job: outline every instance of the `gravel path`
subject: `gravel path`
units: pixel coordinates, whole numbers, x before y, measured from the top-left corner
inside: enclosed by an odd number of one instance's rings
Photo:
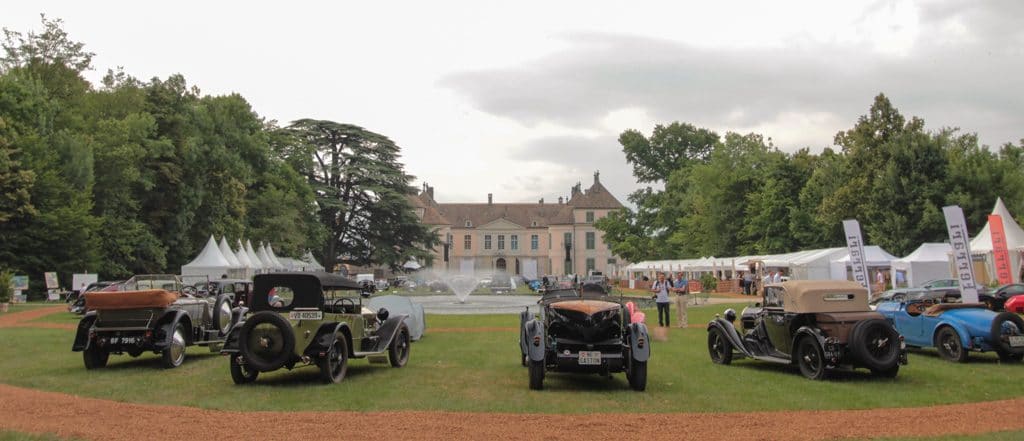
[[[289,440],[371,438],[414,440],[442,439],[537,440],[590,440],[607,438],[694,440],[728,439],[732,441],[759,440],[808,440],[961,434],[968,435],[996,431],[1024,429],[1024,398],[990,402],[915,408],[860,410],[727,413],[607,414],[569,415],[403,411],[375,412],[242,412],[210,410],[186,407],[124,403],[0,385],[0,429],[34,433],[54,433],[60,436],[112,441],[146,439],[150,441],[192,439],[241,440],[262,439]]]
[[[66,305],[56,305],[54,306],[40,307],[24,311],[0,314],[0,328],[17,327],[55,327],[59,329],[75,329],[75,325],[69,325],[53,323],[25,323],[45,316],[61,312],[67,313],[67,309]]]

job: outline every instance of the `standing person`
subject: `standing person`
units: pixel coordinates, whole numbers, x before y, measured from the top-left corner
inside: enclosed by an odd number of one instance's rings
[[[654,298],[657,306],[659,326],[669,326],[670,312],[670,307],[669,290],[672,289],[663,272],[657,272],[657,280],[653,285],[651,291],[655,293]]]
[[[674,286],[674,290],[677,295],[676,299],[677,311],[677,328],[686,328],[688,324],[687,313],[688,289],[688,282],[683,272],[679,272]]]
[[[744,295],[751,295],[752,293],[753,274],[749,271],[743,273],[742,279],[743,287],[743,291]]]

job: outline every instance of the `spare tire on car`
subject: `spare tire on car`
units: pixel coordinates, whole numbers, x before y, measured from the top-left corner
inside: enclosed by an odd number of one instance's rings
[[[899,334],[889,322],[883,319],[871,319],[858,322],[850,333],[849,346],[850,351],[862,365],[874,371],[886,371],[898,364],[900,351]]]
[[[996,347],[996,351],[1000,354],[1001,358],[1017,358],[1020,354],[1024,354],[1024,346],[1012,346],[1010,340],[1010,336],[1022,336],[1024,339],[1024,319],[1014,313],[1008,312],[1001,312],[993,319],[991,327],[991,340]]]
[[[293,354],[296,341],[294,333],[290,324],[285,318],[273,311],[260,311],[248,318],[239,332],[239,354],[244,358],[247,365],[259,371],[272,371],[280,368],[290,361]]]

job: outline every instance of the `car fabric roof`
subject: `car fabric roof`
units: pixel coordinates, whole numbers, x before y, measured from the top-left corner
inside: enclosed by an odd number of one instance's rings
[[[769,287],[775,286],[784,288],[784,311],[798,313],[837,312],[856,312],[869,311],[868,302],[868,290],[857,283],[850,281],[812,280],[798,280],[769,285]],[[847,294],[848,298],[829,295]]]

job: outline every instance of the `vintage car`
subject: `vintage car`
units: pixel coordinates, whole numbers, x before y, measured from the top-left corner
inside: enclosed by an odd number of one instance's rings
[[[222,278],[196,283],[195,286],[200,295],[209,296],[215,296],[223,294],[229,297],[232,301],[232,305],[240,304],[244,305],[248,304],[248,297],[251,295],[253,282],[251,280]]]
[[[979,302],[984,303],[987,308],[993,311],[1001,311],[1005,310],[1005,303],[1014,297],[1024,295],[1024,283],[1010,283],[999,287],[991,291],[979,293]]]
[[[611,297],[598,285],[583,285],[582,289],[554,289],[546,291],[538,302],[540,307],[539,316],[533,317],[528,309],[521,314],[520,339],[521,361],[529,369],[529,388],[536,390],[542,389],[546,371],[585,373],[595,373],[610,377],[612,373],[625,372],[630,386],[637,391],[645,391],[647,379],[647,362],[650,356],[650,340],[646,326],[642,323],[630,323],[630,316],[621,298]]]
[[[403,367],[408,361],[410,349],[410,332],[404,322],[406,314],[391,314],[384,307],[375,312],[363,307],[362,300],[373,292],[373,285],[360,283],[338,275],[324,272],[283,272],[256,275],[248,316],[232,324],[221,353],[228,355],[232,379],[237,385],[255,381],[260,373],[285,368],[290,370],[298,366],[316,365],[319,369],[321,379],[326,383],[338,383],[345,378],[349,358],[368,358],[371,363],[389,363],[394,367]]]
[[[110,354],[127,354],[134,357],[150,351],[161,355],[162,364],[168,368],[180,366],[185,358],[186,347],[192,345],[209,346],[212,351],[217,351],[232,321],[231,301],[225,296],[198,297],[193,287],[183,286],[177,275],[138,275],[121,284],[122,291],[106,292],[102,291],[86,292],[85,307],[88,311],[79,323],[72,350],[82,352],[86,369],[100,368],[106,366]]]
[[[882,302],[876,310],[886,317],[904,337],[907,345],[913,347],[935,347],[942,358],[956,362],[966,362],[968,351],[996,351],[1002,361],[1020,361],[1024,355],[1024,319],[1010,312],[997,313],[986,308],[985,304],[937,303],[926,299],[920,300]]]
[[[83,293],[100,291],[105,292],[121,291],[120,285],[125,281],[103,281],[101,282],[95,282],[91,284],[82,292],[68,297],[68,311],[74,314],[81,315],[86,314],[85,297]]]
[[[741,315],[742,333],[735,328],[736,313],[731,309],[725,310],[725,318],[717,317],[708,324],[708,350],[713,363],[727,365],[737,355],[765,361],[797,365],[804,376],[813,380],[825,379],[830,370],[841,369],[868,368],[877,376],[896,377],[901,364],[906,364],[907,357],[902,338],[884,316],[869,309],[866,289],[856,283],[847,281],[789,281],[763,287],[763,302],[744,309]]]

